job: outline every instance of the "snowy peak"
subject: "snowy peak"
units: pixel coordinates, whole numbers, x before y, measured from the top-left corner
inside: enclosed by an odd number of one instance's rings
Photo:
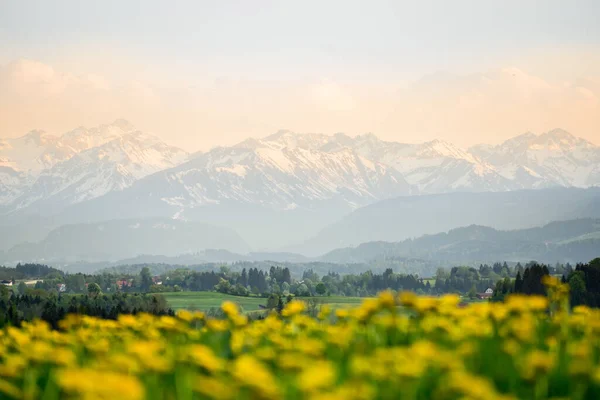
[[[180,149],[167,145],[154,136],[148,135],[139,131],[135,131],[130,133],[124,134],[112,140],[97,147],[89,149],[77,154],[74,158],[83,159],[97,163],[113,163],[117,165],[122,169],[129,169],[130,166],[134,168],[129,172],[138,179],[157,171],[173,167],[183,162],[187,159],[187,153]]]
[[[122,136],[135,131],[135,127],[127,121],[119,119],[115,121],[111,124],[98,126],[94,128],[88,129],[84,127],[80,127],[64,134],[60,140],[78,152],[99,146],[105,143],[109,142]]]
[[[427,142],[420,146],[416,153],[417,157],[428,157],[433,158],[438,157],[442,157],[454,159],[462,159],[474,163],[478,162],[475,158],[465,150],[461,149],[450,143],[436,139],[432,141]]]
[[[117,120],[111,124],[101,125],[91,129],[80,127],[57,137],[46,135],[38,131],[32,132],[20,138],[3,141],[3,145],[0,152],[3,165],[17,171],[26,170],[26,175],[10,175],[5,171],[0,177],[0,201],[4,204],[13,203],[13,209],[18,209],[35,204],[42,206],[46,203],[59,204],[63,206],[94,198],[115,190],[122,190],[147,175],[176,166],[185,161],[188,156],[183,150],[167,145],[155,137],[136,130],[131,124],[124,120]]]
[[[82,127],[70,131],[59,137],[51,135],[39,130],[32,131],[21,137],[10,139],[0,139],[0,158],[4,160],[5,164],[9,165],[16,170],[26,172],[34,177],[42,171],[51,167],[60,162],[67,160],[79,152],[98,146],[120,137],[135,130],[131,124],[123,120],[118,120],[113,123],[89,129]]]
[[[600,185],[600,148],[561,129],[557,129],[538,135],[529,132],[510,139],[499,145],[478,145],[467,150],[442,140],[413,144],[385,141],[370,133],[352,137],[343,133],[328,135],[313,133],[300,134],[285,129],[260,139],[248,139],[234,146],[217,148],[190,156],[182,150],[163,143],[160,139],[139,131],[126,120],[117,120],[112,123],[92,128],[80,127],[57,137],[35,130],[18,139],[0,140],[0,204],[21,208],[30,206],[59,208],[117,191],[123,191],[136,183],[136,197],[149,195],[160,202],[178,208],[176,214],[181,216],[184,208],[232,202],[270,207],[279,210],[300,208],[311,209],[325,203],[355,208],[383,199],[401,195],[442,193],[457,191],[502,191],[560,186],[586,187]]]
[[[531,150],[546,150],[556,152],[570,152],[577,148],[584,149],[598,149],[598,147],[586,140],[576,137],[570,133],[562,129],[555,129],[538,135],[529,132],[507,140],[498,146],[488,146],[484,145],[474,146],[471,150],[476,152],[487,147],[488,151],[496,152],[500,151],[507,152],[521,152]]]
[[[536,188],[556,186],[567,186],[586,187],[600,185],[600,148],[585,140],[577,137],[562,129],[555,129],[539,135],[527,133],[508,140],[497,146],[475,146],[470,151],[494,167],[501,175],[513,181],[520,188]]]
[[[178,184],[177,197],[164,197],[166,204],[185,204],[187,208],[233,201],[241,203],[265,206],[278,210],[286,210],[300,208],[311,209],[324,202],[335,202],[350,209],[365,205],[377,200],[393,196],[410,194],[414,191],[397,170],[382,163],[370,160],[348,147],[337,148],[331,151],[320,150],[332,137],[316,134],[296,134],[286,130],[262,139],[251,139],[229,148],[216,148],[166,173],[170,190]]]
[[[593,144],[583,139],[574,136],[565,130],[560,129],[556,129],[540,135],[533,142],[533,146],[540,148],[545,148],[549,150],[567,152],[572,151],[577,148],[596,148]]]
[[[67,159],[73,155],[74,151],[61,143],[60,139],[54,136],[46,134],[44,131],[32,131],[21,137],[10,139],[0,139],[0,157],[6,165],[10,165],[13,169],[31,174],[37,174],[42,170],[50,167],[57,162]]]
[[[40,130],[34,130],[19,138],[16,140],[21,139],[22,143],[31,145],[36,146],[43,146],[51,143],[55,143],[58,139],[57,137],[49,135],[45,132]]]
[[[330,137],[322,134],[301,134],[286,130],[279,130],[278,132],[262,139],[249,139],[241,143],[238,147],[256,148],[263,147],[275,149],[281,149],[286,148],[291,149],[298,148],[315,150],[330,141]]]

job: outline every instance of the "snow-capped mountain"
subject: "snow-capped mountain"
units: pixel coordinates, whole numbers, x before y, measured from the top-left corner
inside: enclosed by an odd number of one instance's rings
[[[0,139],[0,159],[2,159],[2,165],[9,167],[16,171],[23,172],[29,174],[35,175],[43,170],[51,167],[58,162],[65,161],[77,152],[68,145],[64,143],[56,136],[49,135],[42,131],[32,131],[22,137],[11,139]]]
[[[171,210],[174,217],[184,217],[190,209],[224,203],[254,205],[275,210],[314,209],[324,204],[338,204],[351,210],[383,199],[404,195],[441,193],[461,191],[467,192],[500,191],[551,186],[572,186],[585,187],[595,185],[594,174],[600,165],[599,148],[559,130],[538,136],[526,135],[515,138],[498,147],[477,147],[470,150],[464,150],[450,143],[436,140],[420,144],[407,144],[382,141],[370,133],[352,138],[342,133],[331,136],[319,134],[299,134],[288,131],[281,131],[262,139],[249,139],[230,147],[220,147],[194,156],[190,161],[138,182],[131,191],[137,199],[150,192],[154,199]],[[519,170],[513,174],[506,173],[511,167]],[[542,176],[544,184],[539,183]]]
[[[358,136],[354,139],[344,135],[338,134],[335,141],[340,145],[348,146],[365,157],[391,166],[403,174],[408,183],[418,188],[419,192],[424,194],[448,192],[461,190],[470,191],[493,191],[508,190],[512,188],[510,181],[499,175],[492,166],[470,153],[447,142],[436,140],[420,144],[407,144],[382,141],[372,134]]]
[[[43,131],[34,130],[21,137],[12,139],[0,139],[0,165],[11,167],[13,170],[23,172],[35,177],[44,170],[51,168],[57,163],[68,160],[74,155],[80,152],[106,143],[128,133],[134,132],[135,128],[128,122],[124,120],[117,120],[110,124],[103,125],[90,129],[80,127],[59,137],[47,134]]]
[[[556,186],[590,187],[600,185],[600,147],[560,129],[556,129],[540,135],[528,133],[512,138],[497,146],[482,145],[471,148],[470,152],[490,164],[500,175],[513,182],[519,188],[538,188]]]
[[[76,154],[68,160],[57,164],[50,169],[43,171],[32,186],[21,196],[15,202],[17,208],[22,208],[37,202],[39,207],[43,204],[58,209],[65,206],[98,197],[112,191],[124,190],[139,179],[158,171],[178,165],[186,159],[187,155],[183,150],[168,146],[155,137],[137,131],[118,136],[110,141],[99,146],[91,148]]]
[[[154,137],[135,130],[131,124],[123,120],[118,120],[113,123],[90,129],[80,127],[59,137],[52,136],[35,131],[16,139],[2,140],[0,151],[0,204],[7,205],[9,210],[21,209],[31,205],[50,207],[55,211],[75,203],[103,195],[111,191],[124,189],[137,180],[153,173],[179,164],[187,159],[187,153],[180,149],[169,146]]]
[[[248,139],[234,146],[217,148],[188,157],[186,153],[138,131],[126,121],[118,120],[113,123],[90,129],[78,128],[59,137],[35,131],[20,138],[0,141],[0,204],[13,210],[36,206],[34,211],[55,212],[69,205],[100,197],[111,192],[124,190],[138,182],[132,192],[138,198],[149,195],[175,217],[185,216],[185,210],[222,203],[252,205],[277,210],[303,209],[312,210],[324,204],[335,204],[349,210],[394,196],[462,191],[480,192],[564,186],[586,187],[600,185],[600,148],[561,130],[555,130],[538,136],[530,133],[515,137],[497,146],[482,145],[466,150],[447,142],[435,140],[417,145],[384,141],[371,134],[352,137],[339,133],[332,136],[320,134],[299,134],[289,131],[281,131],[261,139]]]
[[[62,143],[59,138],[40,131],[32,131],[22,137],[11,139],[0,139],[0,205],[9,204],[22,194],[24,189],[32,184],[41,171],[51,167],[57,163],[69,159],[77,152],[69,146]]]
[[[162,200],[170,204],[176,204],[182,207],[192,207],[229,202],[256,204],[280,210],[293,209],[297,207],[312,208],[316,202],[339,201],[352,209],[388,197],[411,194],[415,191],[395,168],[365,158],[350,148],[342,148],[330,151],[322,151],[318,148],[325,145],[329,137],[324,135],[299,135],[283,131],[261,140],[250,139],[232,147],[214,149],[197,157],[189,162],[165,172],[164,177],[171,191],[178,187],[177,195],[166,196]]]

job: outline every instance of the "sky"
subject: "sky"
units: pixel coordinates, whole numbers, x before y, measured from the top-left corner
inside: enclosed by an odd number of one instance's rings
[[[79,126],[96,126],[123,117],[142,130],[189,151],[236,143],[248,137],[263,137],[282,129],[308,133],[374,133],[382,139],[409,142],[443,139],[465,147],[479,143],[496,143],[525,132],[539,133],[560,127],[600,145],[600,11],[600,2],[594,0],[414,1],[220,1],[64,1],[0,0],[0,137],[17,137],[37,128],[58,135]]]

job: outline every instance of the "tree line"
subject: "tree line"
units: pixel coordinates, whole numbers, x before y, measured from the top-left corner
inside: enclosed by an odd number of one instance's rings
[[[596,308],[600,307],[600,258],[596,258],[588,263],[583,263],[577,264],[574,268],[564,269],[564,273],[561,277],[561,281],[569,285],[570,291],[570,302],[571,306],[585,305]],[[550,266],[536,263],[530,263],[522,272],[518,271],[514,280],[507,277],[497,282],[494,288],[494,294],[491,301],[502,301],[508,295],[514,293],[530,295],[546,295],[546,290],[543,284],[544,277],[550,275],[558,276]]]
[[[86,295],[53,294],[39,289],[26,294],[13,293],[5,287],[0,287],[0,328],[6,325],[20,326],[23,321],[30,321],[34,319],[41,319],[47,322],[54,328],[58,329],[58,322],[68,314],[88,315],[105,319],[115,319],[121,314],[127,314],[148,313],[156,315],[173,315],[174,313],[168,306],[166,301],[161,295],[136,293],[137,294],[117,293],[107,295],[97,292]]]

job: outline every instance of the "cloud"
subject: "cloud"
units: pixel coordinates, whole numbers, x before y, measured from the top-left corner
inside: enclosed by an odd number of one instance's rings
[[[435,134],[468,145],[478,138],[482,141],[498,141],[515,134],[529,130],[538,132],[558,127],[566,128],[576,134],[598,142],[600,129],[598,95],[598,87],[584,82],[549,82],[537,76],[529,74],[517,68],[509,67],[478,74],[464,75],[438,74],[424,78],[400,92],[398,100],[403,118],[424,134],[430,136]]]
[[[355,102],[352,96],[345,88],[340,85],[328,80],[317,84],[312,85],[310,89],[313,101],[318,108],[330,111],[348,111],[354,109],[355,105]]]
[[[0,67],[0,137],[18,136],[37,128],[59,134],[80,125],[93,126],[120,118],[129,119],[139,128],[189,150],[204,149],[217,145],[235,143],[250,136],[262,137],[282,128],[303,132],[346,132],[350,134],[373,132],[384,139],[411,142],[440,138],[466,146],[480,142],[497,142],[525,131],[542,132],[559,126],[600,145],[600,80],[598,76],[582,76],[571,81],[552,81],[515,67],[505,67],[479,73],[457,74],[442,72],[428,75],[412,83],[401,85],[339,82],[334,79],[311,81],[261,81],[249,79],[205,79],[192,82],[166,75],[158,76],[153,80],[136,78],[133,72],[117,82],[101,75],[64,71],[37,61],[19,60]]]

